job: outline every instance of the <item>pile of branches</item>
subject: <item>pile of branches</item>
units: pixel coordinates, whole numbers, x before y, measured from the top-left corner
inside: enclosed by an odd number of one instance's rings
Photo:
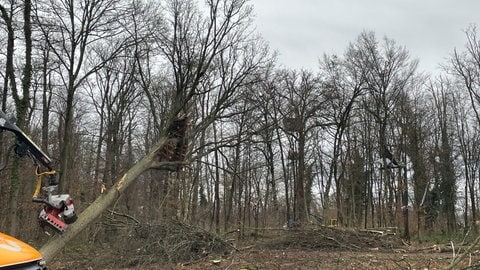
[[[152,224],[142,223],[130,216],[113,212],[104,215],[101,224],[97,224],[91,228],[96,231],[94,238],[87,242],[79,240],[73,245],[66,248],[64,253],[59,255],[58,261],[52,262],[50,266],[54,269],[71,269],[79,267],[97,269],[126,269],[144,267],[148,269],[152,266],[164,268],[168,268],[168,265],[187,264],[194,263],[210,256],[221,256],[232,252],[234,247],[215,234],[193,226],[188,225],[177,220],[165,219],[158,223]]]
[[[143,263],[147,262],[153,262],[153,260],[159,260],[170,263],[191,262],[199,260],[213,254],[223,254],[230,253],[233,247],[218,236],[200,228],[191,226],[176,220],[165,220],[161,223],[157,224],[139,224],[134,227],[131,237],[137,242],[142,243],[136,250],[136,260],[142,258]]]
[[[384,236],[352,230],[335,228],[321,227],[314,229],[300,229],[288,230],[281,236],[265,244],[267,248],[274,249],[296,248],[303,249],[328,250],[345,251],[356,251],[372,249],[391,250],[400,248],[404,245],[402,241],[399,237],[394,235]]]

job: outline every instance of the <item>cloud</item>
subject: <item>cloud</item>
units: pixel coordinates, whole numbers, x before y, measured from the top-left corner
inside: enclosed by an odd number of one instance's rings
[[[447,0],[348,0],[299,0],[295,1],[277,0],[253,0],[254,11],[257,15],[255,21],[258,30],[270,44],[272,48],[279,50],[281,63],[287,67],[312,69],[317,67],[318,59],[325,53],[343,54],[349,42],[353,42],[362,31],[374,31],[379,39],[386,36],[396,41],[398,45],[406,47],[412,57],[420,59],[420,68],[425,70],[432,71],[452,52],[455,47],[462,48],[465,42],[465,35],[463,31],[473,23],[480,25],[480,17],[477,12],[480,8],[480,1],[474,0],[451,1]]]

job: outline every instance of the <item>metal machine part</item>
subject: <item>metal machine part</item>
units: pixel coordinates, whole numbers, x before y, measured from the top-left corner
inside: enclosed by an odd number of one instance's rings
[[[75,211],[73,201],[69,194],[61,194],[57,195],[53,194],[58,186],[53,161],[11,120],[0,109],[0,132],[9,131],[15,134],[17,140],[15,144],[8,148],[7,154],[0,165],[0,170],[5,169],[8,162],[8,158],[12,151],[20,157],[30,157],[34,161],[37,178],[36,188],[32,197],[32,201],[36,203],[41,203],[42,207],[38,216],[39,224],[47,234],[46,227],[52,228],[55,232],[64,233],[68,225],[76,221],[77,217]],[[33,270],[47,270],[46,265],[39,251],[25,243],[11,236],[0,233],[0,269]],[[48,185],[43,187],[42,176],[48,176]],[[45,168],[44,171],[40,171],[39,165]]]
[[[45,154],[12,120],[8,119],[4,112],[0,111],[0,131],[6,130],[14,133],[17,139],[15,146],[10,148],[14,150],[17,155],[21,157],[28,156],[32,158],[36,165],[37,185],[32,198],[32,202],[41,203],[43,207],[38,217],[40,225],[43,229],[47,226],[52,228],[57,232],[61,233],[65,232],[67,225],[76,221],[77,217],[74,208],[73,201],[69,194],[64,194],[56,195],[52,194],[58,186],[58,182],[56,178],[56,173],[52,159]],[[49,176],[48,186],[42,188],[42,176]],[[38,163],[47,169],[40,173]],[[8,161],[9,152],[5,160]],[[42,196],[40,196],[40,190],[42,190]],[[0,166],[1,169],[5,166]]]
[[[77,217],[74,208],[73,200],[71,198],[69,194],[52,195],[51,192],[56,186],[50,186],[48,187],[42,189],[47,191],[48,195],[46,201],[44,201],[44,206],[41,210],[38,217],[39,221],[41,227],[45,229],[46,226],[52,228],[57,232],[64,233],[69,224],[71,224],[76,221]]]

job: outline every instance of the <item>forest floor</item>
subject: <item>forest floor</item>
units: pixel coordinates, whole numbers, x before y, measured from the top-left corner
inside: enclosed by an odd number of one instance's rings
[[[104,242],[100,245],[96,244],[73,247],[61,254],[56,261],[49,264],[49,270],[78,269],[133,269],[137,270],[166,269],[226,269],[243,270],[274,269],[445,269],[451,264],[455,256],[463,255],[468,247],[468,243],[459,244],[451,243],[438,244],[428,243],[406,243],[400,239],[398,234],[381,233],[377,231],[358,231],[346,229],[321,227],[286,230],[277,229],[259,230],[250,235],[250,240],[240,242],[236,240],[218,237],[207,232],[179,223],[152,227],[137,228],[129,238],[124,237],[109,244]],[[480,269],[480,254],[477,249],[473,249],[452,269]]]

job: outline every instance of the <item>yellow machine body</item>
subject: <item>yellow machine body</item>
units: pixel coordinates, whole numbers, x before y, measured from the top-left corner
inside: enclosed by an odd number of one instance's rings
[[[44,264],[42,256],[39,251],[27,244],[13,237],[6,234],[0,232],[0,270],[4,267],[13,269],[12,267],[19,265],[34,264],[39,267],[35,269],[43,269]]]

